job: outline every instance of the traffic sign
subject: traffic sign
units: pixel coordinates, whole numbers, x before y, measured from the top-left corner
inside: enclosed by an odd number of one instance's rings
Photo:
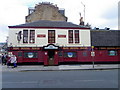
[[[91,56],[95,56],[95,52],[93,50],[91,53]]]

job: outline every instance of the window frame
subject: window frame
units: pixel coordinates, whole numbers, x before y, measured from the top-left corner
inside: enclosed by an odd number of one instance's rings
[[[68,41],[69,43],[73,43],[73,30],[68,30]]]
[[[55,43],[56,35],[55,34],[55,30],[48,30],[48,43]]]
[[[30,30],[29,43],[35,43],[35,30]],[[30,41],[33,40],[32,42]]]
[[[28,39],[28,30],[23,30],[23,43],[28,43],[29,42]],[[25,41],[25,39],[26,39],[26,40]]]
[[[75,30],[74,33],[75,39],[75,43],[79,43],[80,41],[79,34],[79,30]]]

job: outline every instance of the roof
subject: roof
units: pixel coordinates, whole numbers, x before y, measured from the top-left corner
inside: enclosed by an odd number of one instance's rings
[[[88,27],[74,24],[70,22],[62,21],[52,21],[44,20],[40,20],[38,21],[37,21],[29,23],[22,24],[13,26],[9,26],[9,28],[68,28],[75,29],[73,28],[78,29],[91,29]]]
[[[105,31],[101,30],[94,30],[96,31],[92,30],[91,31],[91,42],[92,46],[120,46],[120,30],[103,30]]]

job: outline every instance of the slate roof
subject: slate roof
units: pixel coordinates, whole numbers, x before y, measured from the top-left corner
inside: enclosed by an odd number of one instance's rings
[[[24,27],[22,28],[27,27],[27,28],[34,27],[32,28],[36,27],[35,28],[39,27],[37,28],[44,27],[48,27],[61,28],[84,28],[89,29],[89,27],[87,27],[79,25],[74,24],[70,22],[62,21],[52,21],[44,20],[40,20],[38,21],[37,21],[29,23],[22,24],[13,26],[9,26],[9,28],[15,28],[19,27],[17,28]]]
[[[94,46],[120,46],[120,30],[91,30],[91,45]]]

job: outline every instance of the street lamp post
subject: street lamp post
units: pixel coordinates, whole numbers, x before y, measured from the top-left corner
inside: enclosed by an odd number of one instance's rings
[[[91,54],[92,58],[93,67],[94,69],[94,58],[95,54],[94,50],[94,46],[92,46],[92,50]]]

